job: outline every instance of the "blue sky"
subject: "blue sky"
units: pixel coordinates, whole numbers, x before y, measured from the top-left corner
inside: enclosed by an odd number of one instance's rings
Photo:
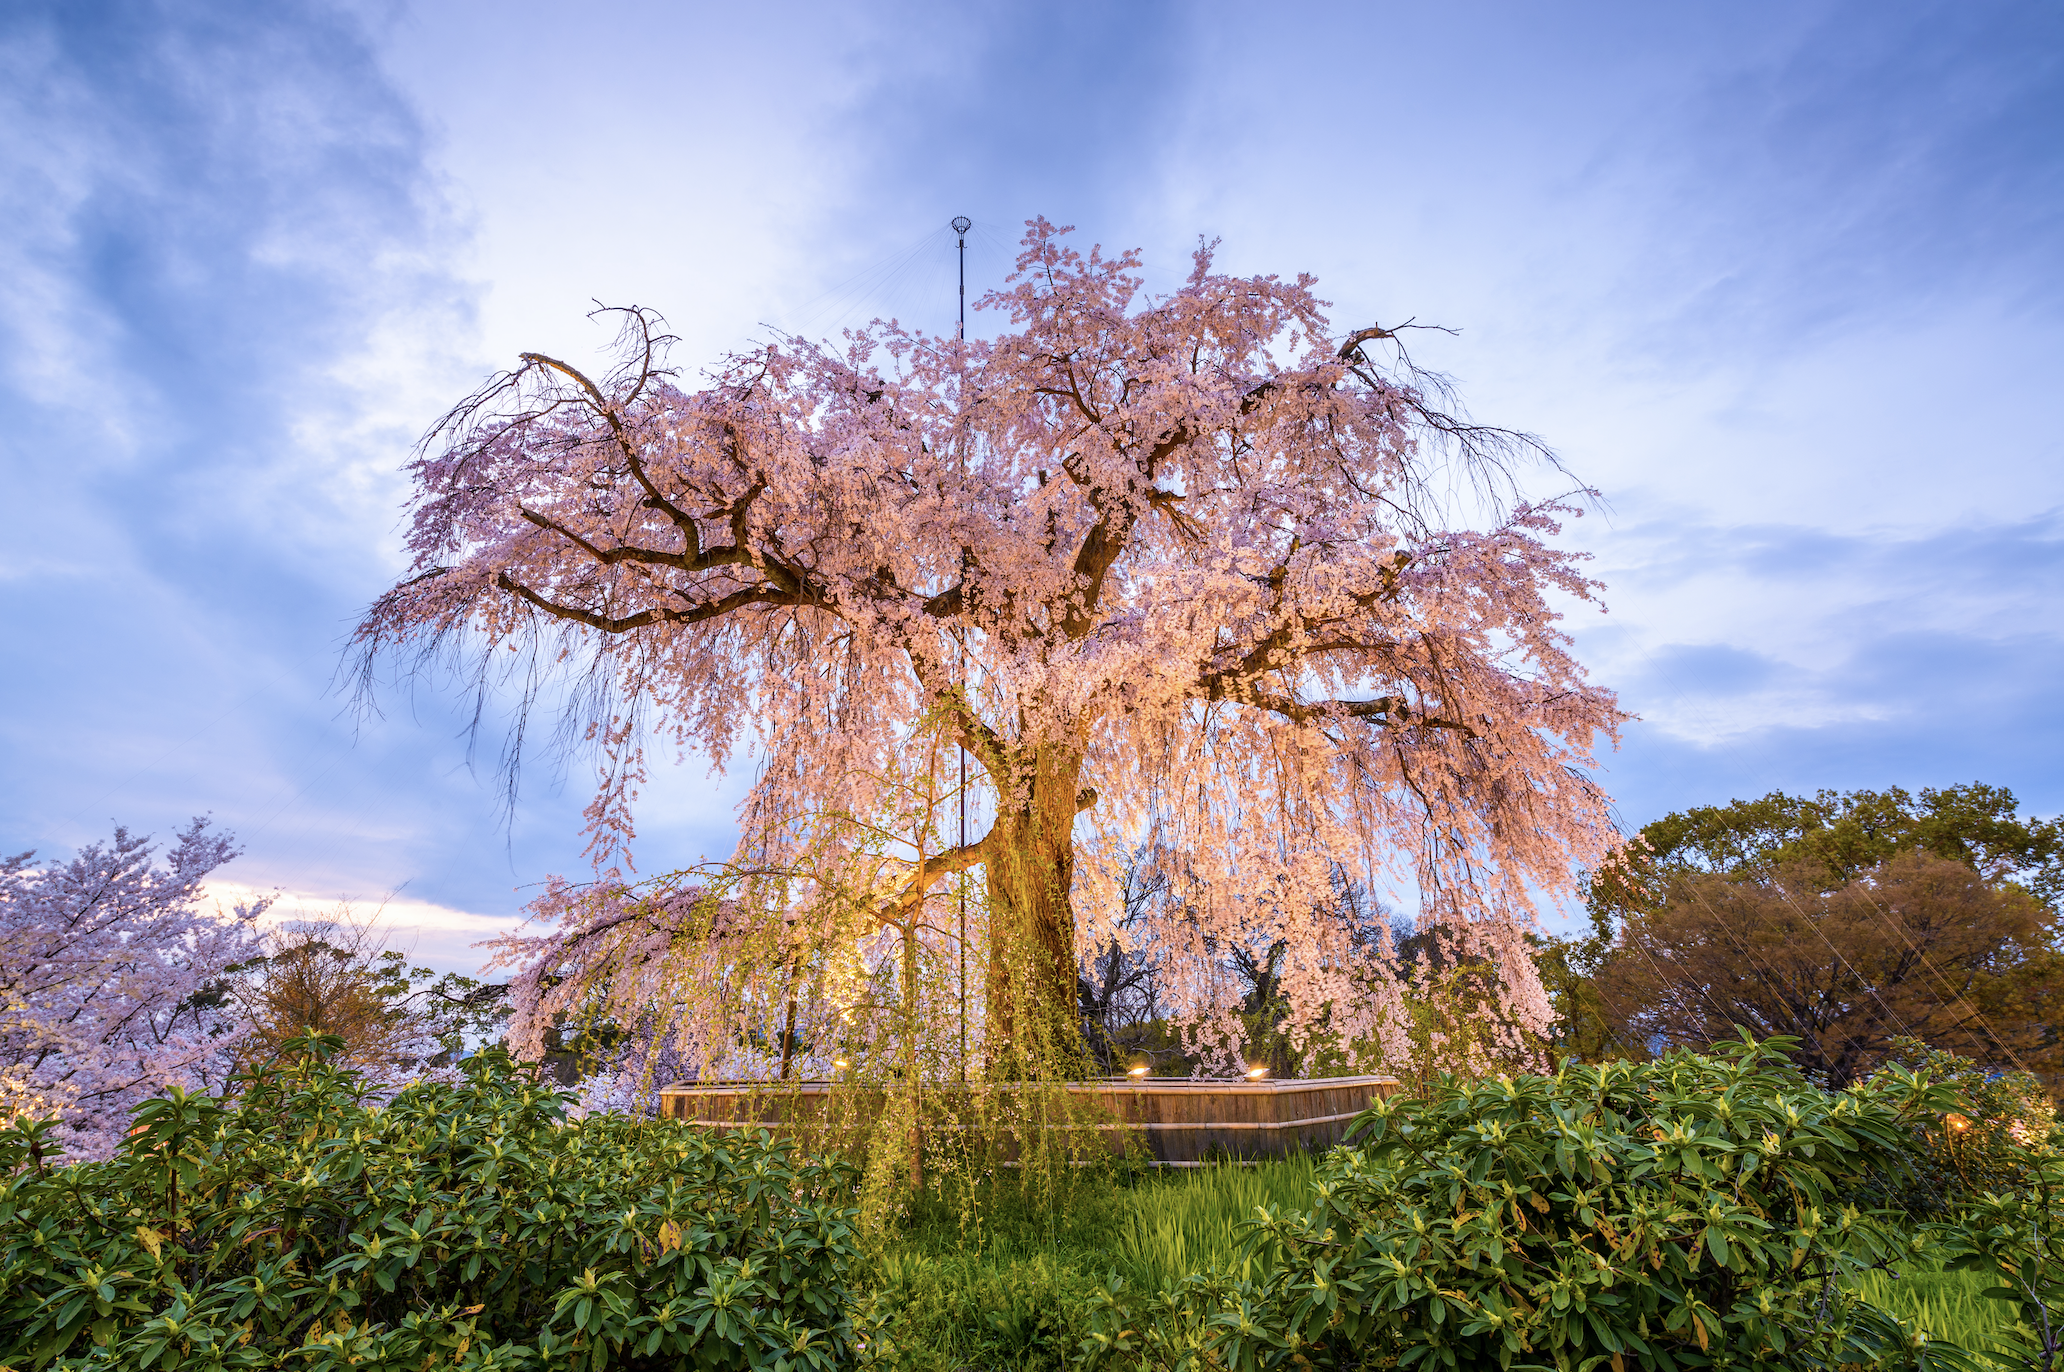
[[[1484,419],[1541,433],[1608,504],[1570,530],[1608,586],[1609,614],[1576,622],[1584,659],[1641,717],[1604,775],[1627,821],[1776,788],[2005,783],[2037,814],[2063,811],[2064,490],[2064,10],[2052,4],[873,5],[104,3],[12,0],[0,22],[0,466],[8,520],[0,549],[0,848],[62,854],[121,823],[160,834],[206,810],[247,845],[228,877],[307,909],[395,896],[387,918],[426,961],[465,967],[547,872],[577,870],[585,770],[532,766],[511,814],[501,807],[492,741],[470,754],[464,701],[436,685],[382,695],[383,718],[360,725],[334,687],[341,638],[399,567],[400,462],[427,421],[521,347],[590,356],[606,339],[583,316],[591,299],[661,308],[692,367],[775,326],[822,334],[881,312],[938,328],[952,317],[950,216],[974,217],[973,284],[995,282],[1022,220],[1042,213],[1101,243],[1143,248],[1154,281],[1178,278],[1198,233],[1221,237],[1229,269],[1316,272],[1342,326],[1411,316],[1461,329],[1424,346]],[[662,777],[647,805],[640,854],[650,868],[726,853],[735,784],[690,762]]]

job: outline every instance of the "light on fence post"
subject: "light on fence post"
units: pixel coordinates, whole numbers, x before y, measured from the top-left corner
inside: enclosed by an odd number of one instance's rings
[[[1254,1064],[1249,1067],[1246,1073],[1247,1078],[1251,1080],[1259,1080],[1267,1076],[1268,1068],[1265,1064]]]

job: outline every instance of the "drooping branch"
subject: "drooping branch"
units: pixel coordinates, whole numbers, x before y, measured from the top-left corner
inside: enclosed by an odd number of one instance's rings
[[[1002,736],[981,717],[967,700],[964,688],[957,685],[940,695],[939,699],[951,710],[956,726],[956,743],[976,757],[993,777],[1000,777],[1008,766],[1009,748]]]
[[[682,533],[690,558],[698,554],[700,534],[693,517],[667,498],[652,480],[623,421],[621,406],[635,403],[658,373],[653,364],[655,340],[643,310],[632,310],[627,313],[636,321],[642,340],[638,379],[621,405],[612,403],[601,387],[578,368],[543,353],[526,352],[519,356],[527,365],[545,367],[568,377],[588,396],[590,407],[604,419],[631,472],[645,492],[645,504],[664,513]]]
[[[1356,358],[1364,344],[1371,341],[1395,339],[1396,331],[1379,326],[1371,326],[1353,331],[1341,343],[1335,356],[1341,361],[1346,363]]]
[[[939,879],[955,875],[988,860],[993,832],[979,840],[925,856],[921,863],[911,863],[911,876],[894,895],[877,907],[876,917],[882,925],[902,924],[921,903],[933,883]]]
[[[1093,479],[1079,453],[1062,462],[1062,469],[1081,490],[1098,516],[1079,544],[1072,566],[1082,593],[1062,617],[1062,628],[1070,639],[1079,641],[1092,630],[1107,577],[1127,549],[1141,514],[1156,509],[1167,515],[1181,540],[1194,545],[1203,541],[1203,526],[1179,510],[1182,494],[1157,488],[1159,474],[1176,454],[1190,448],[1206,431],[1184,420],[1162,432],[1135,463],[1116,499]],[[1251,386],[1242,395],[1235,412],[1242,418],[1252,416],[1283,389],[1281,381],[1270,377]]]
[[[713,619],[749,606],[831,608],[775,588],[758,587],[739,590],[717,600],[683,608],[651,607],[626,616],[610,617],[554,602],[503,573],[497,573],[496,585],[555,618],[575,622],[613,635],[660,624],[693,624]]]
[[[625,544],[609,548],[600,547],[573,530],[546,515],[520,506],[517,511],[520,517],[540,528],[565,538],[606,566],[626,561],[665,566],[689,572],[712,570],[722,566],[751,565],[751,555],[737,545],[721,546],[700,552],[695,551],[696,543],[691,541],[691,550],[684,553],[674,553]]]
[[[1446,718],[1424,711],[1413,712],[1409,699],[1402,695],[1385,695],[1363,700],[1341,699],[1306,701],[1261,688],[1248,681],[1235,678],[1208,683],[1202,698],[1249,706],[1302,725],[1345,719],[1371,720],[1390,728],[1424,727],[1454,730],[1474,739],[1478,732],[1464,720]]]
[[[1477,730],[1467,722],[1424,712],[1413,712],[1407,699],[1401,696],[1384,696],[1366,700],[1332,700],[1305,702],[1277,694],[1250,689],[1237,701],[1268,711],[1296,723],[1302,724],[1340,719],[1371,719],[1390,728],[1422,727],[1452,730],[1470,738],[1478,737]]]

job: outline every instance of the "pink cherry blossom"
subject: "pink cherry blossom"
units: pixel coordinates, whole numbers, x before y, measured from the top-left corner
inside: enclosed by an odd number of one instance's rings
[[[105,1157],[124,1134],[131,1108],[174,1084],[189,1090],[220,1090],[242,1039],[232,1006],[219,992],[225,969],[259,951],[254,923],[266,905],[240,906],[226,916],[203,906],[202,881],[236,853],[232,840],[197,817],[156,864],[149,838],[118,827],[110,844],[87,844],[71,862],[32,866],[33,852],[0,860],[0,1118],[60,1116],[66,1123],[61,1136],[75,1157]]]
[[[1613,836],[1592,750],[1624,717],[1573,658],[1560,609],[1592,601],[1597,587],[1552,540],[1577,507],[1522,499],[1512,473],[1539,445],[1455,415],[1439,380],[1413,369],[1392,329],[1334,330],[1308,277],[1218,275],[1205,245],[1180,290],[1145,296],[1133,254],[1077,253],[1054,225],[1033,220],[1009,284],[979,302],[1009,322],[993,341],[958,341],[879,322],[832,347],[786,337],[730,358],[695,387],[667,369],[656,316],[626,310],[620,365],[600,379],[536,353],[451,411],[415,460],[410,575],[370,608],[354,641],[364,671],[390,651],[469,663],[483,689],[511,681],[526,708],[557,672],[567,686],[567,726],[600,760],[590,822],[598,868],[624,862],[650,744],[697,750],[719,767],[749,754],[758,776],[740,811],[739,869],[832,872],[852,889],[893,877],[886,913],[979,871],[986,932],[984,1031],[1001,1038],[1071,1014],[1079,948],[1151,942],[1173,974],[1169,1005],[1205,1044],[1238,1036],[1224,949],[1287,940],[1281,975],[1292,1037],[1395,1033],[1399,1003],[1384,951],[1336,917],[1343,882],[1405,902],[1502,966],[1512,1024],[1539,1029],[1550,1013],[1522,943],[1538,903],[1570,892],[1575,869],[1601,861]],[[943,739],[967,750],[973,790],[970,840],[891,857],[829,831],[913,833],[909,798]],[[1119,881],[1143,853],[1167,874],[1169,895],[1149,918],[1119,927]],[[615,928],[679,903],[585,906],[568,886],[557,910],[568,929]],[[953,830],[929,809],[917,829]]]

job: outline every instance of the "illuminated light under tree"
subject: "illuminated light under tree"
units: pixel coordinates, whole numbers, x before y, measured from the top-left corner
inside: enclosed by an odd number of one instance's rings
[[[1227,946],[1286,939],[1279,986],[1292,1039],[1366,1040],[1399,1030],[1401,1003],[1382,951],[1334,917],[1342,881],[1413,893],[1422,925],[1439,924],[1500,966],[1510,1024],[1538,1030],[1550,1014],[1522,942],[1538,899],[1558,897],[1611,846],[1606,798],[1585,773],[1623,716],[1574,659],[1551,597],[1587,602],[1598,588],[1551,539],[1575,507],[1522,499],[1511,474],[1539,445],[1457,417],[1440,378],[1415,370],[1390,328],[1334,334],[1310,278],[1217,275],[1208,244],[1179,290],[1143,297],[1136,254],[1075,253],[1045,220],[1032,221],[1008,286],[977,302],[1010,321],[993,341],[931,336],[878,322],[834,347],[786,337],[730,358],[693,388],[663,365],[669,340],[649,311],[625,310],[618,365],[601,378],[537,353],[460,404],[431,431],[415,463],[410,575],[373,604],[353,642],[367,674],[383,654],[462,655],[484,689],[513,678],[525,708],[554,669],[572,674],[572,732],[595,747],[601,777],[588,816],[600,886],[558,886],[539,907],[620,942],[584,969],[615,976],[638,938],[651,959],[697,907],[702,935],[754,926],[817,986],[837,959],[796,930],[830,887],[868,894],[820,929],[850,936],[850,909],[906,910],[979,871],[982,1060],[992,1075],[1031,1070],[1015,1043],[1074,1046],[1078,940],[1154,942],[1171,977],[1171,1007],[1203,1042],[1238,1045],[1238,1005],[1219,964]],[[749,746],[759,762],[730,870],[760,897],[687,891],[596,906],[624,856],[650,738],[728,762]],[[912,832],[908,798],[942,741],[969,753],[987,832],[909,861],[851,835]],[[1144,849],[1168,870],[1170,899],[1123,931],[1112,919],[1123,866]]]

